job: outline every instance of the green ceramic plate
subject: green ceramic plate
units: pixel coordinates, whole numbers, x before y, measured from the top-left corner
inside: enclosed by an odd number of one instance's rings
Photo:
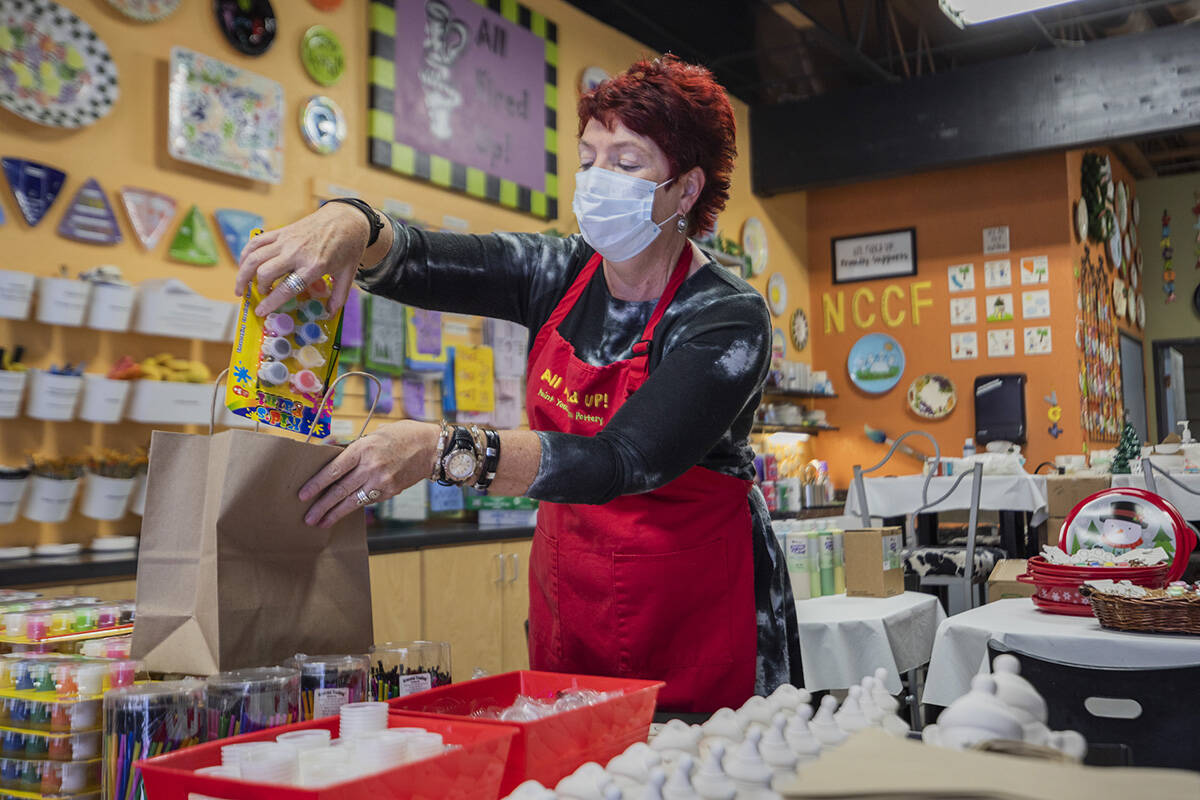
[[[305,32],[301,44],[301,60],[307,72],[312,79],[323,86],[331,86],[337,83],[345,69],[345,54],[341,43],[333,31],[323,25],[314,25]]]

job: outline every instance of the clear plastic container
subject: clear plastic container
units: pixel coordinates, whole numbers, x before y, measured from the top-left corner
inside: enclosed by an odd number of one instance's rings
[[[10,758],[2,758],[0,762],[0,786],[4,789],[36,793],[43,796],[72,795],[100,789],[101,759],[79,762],[44,761]]]
[[[446,642],[424,641],[404,642],[389,642],[373,646],[370,651],[371,669],[371,688],[373,700],[384,701],[452,683],[450,643]]]
[[[83,761],[101,757],[101,733],[97,731],[74,734],[59,734],[24,732],[6,730],[0,732],[0,758],[21,758],[29,760]]]
[[[213,740],[296,722],[300,713],[300,670],[289,667],[264,667],[223,672],[209,677],[204,688],[204,702],[207,716],[209,740]]]
[[[369,700],[369,677],[370,661],[366,655],[317,655],[298,654],[285,662],[285,666],[298,669],[301,675],[300,679],[301,719],[306,720],[336,715],[344,704]]]

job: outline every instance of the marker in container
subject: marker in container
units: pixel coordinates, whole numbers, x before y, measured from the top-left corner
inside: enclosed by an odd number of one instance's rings
[[[295,332],[295,337],[296,343],[302,347],[306,345],[321,343],[326,340],[326,336],[319,326],[314,322],[309,322],[300,326]]]
[[[279,361],[262,363],[258,371],[258,378],[264,384],[271,386],[278,386],[287,383],[290,377],[290,373],[286,366]]]
[[[291,381],[292,388],[298,393],[303,394],[315,394],[319,392],[322,387],[322,382],[312,371],[306,369],[299,372],[292,376]]]
[[[295,354],[296,360],[304,367],[310,369],[318,368],[326,363],[326,359],[314,345],[306,345],[298,350]]]
[[[270,334],[277,336],[288,336],[295,330],[295,323],[292,317],[288,314],[275,312],[268,315],[263,328]]]
[[[311,299],[300,304],[298,312],[301,317],[307,321],[311,322],[328,318],[329,314],[324,304],[319,299]]]
[[[268,337],[263,340],[261,351],[263,355],[271,358],[277,361],[282,361],[292,355],[292,347],[290,342],[286,338],[280,337]]]

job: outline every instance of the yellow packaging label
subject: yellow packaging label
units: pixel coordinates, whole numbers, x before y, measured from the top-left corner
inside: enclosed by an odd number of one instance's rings
[[[226,405],[235,415],[287,430],[322,438],[328,435],[332,409],[326,407],[318,414],[317,407],[335,371],[339,351],[341,310],[331,313],[328,307],[333,280],[327,274],[273,313],[261,318],[253,312],[263,298],[252,281],[240,308],[226,386]]]

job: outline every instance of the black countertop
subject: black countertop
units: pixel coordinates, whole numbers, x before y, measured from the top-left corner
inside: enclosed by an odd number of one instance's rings
[[[136,578],[136,551],[92,553],[86,551],[76,555],[52,557],[34,557],[0,561],[0,587],[39,585],[67,585],[81,581],[128,580]],[[392,523],[371,527],[368,531],[368,549],[371,554],[380,554],[428,547],[532,538],[533,527],[482,527],[475,523],[426,521],[409,523]]]

